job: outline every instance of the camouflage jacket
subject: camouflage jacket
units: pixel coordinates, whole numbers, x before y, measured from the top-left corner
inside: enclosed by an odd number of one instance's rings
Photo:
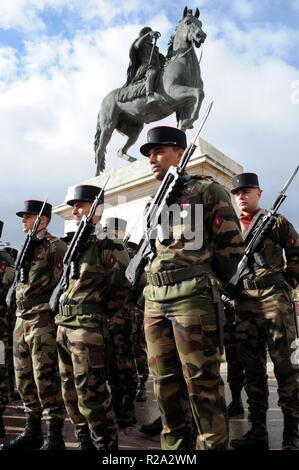
[[[130,294],[130,285],[125,276],[125,270],[129,261],[129,256],[122,240],[107,238],[103,232],[98,234],[92,233],[86,245],[86,248],[79,259],[78,265],[79,277],[77,280],[69,278],[68,288],[60,297],[59,301],[61,306],[68,305],[73,306],[78,304],[79,310],[73,315],[66,315],[61,312],[56,316],[55,323],[67,326],[75,326],[96,327],[101,318],[111,317],[126,308],[132,308],[128,305]],[[80,311],[80,306],[82,306],[82,314]],[[90,308],[90,312],[85,310]]]
[[[64,242],[52,235],[45,229],[37,233],[37,237],[40,241],[35,248],[30,267],[28,281],[26,284],[18,282],[15,293],[16,297],[17,308],[16,315],[20,317],[22,313],[31,314],[46,310],[50,310],[49,304],[47,298],[49,299],[52,292],[60,277],[63,265],[63,260],[64,254],[67,248]],[[33,301],[39,298],[41,299],[40,303],[31,307],[22,308],[22,303]]]
[[[5,304],[5,298],[8,290],[13,281],[15,269],[14,268],[14,261],[10,255],[4,250],[0,250],[0,305]]]
[[[283,216],[279,215],[275,223],[262,245],[262,247],[252,260],[250,267],[253,274],[252,279],[263,277],[270,274],[280,272],[284,273],[287,280],[294,289],[299,283],[299,236],[292,224]],[[266,211],[261,209],[257,213],[253,218],[247,231],[243,231],[243,237],[246,246],[248,244],[262,219]]]
[[[7,335],[8,321],[8,317],[7,308],[5,300],[8,290],[13,281],[14,277],[14,262],[11,256],[4,250],[0,250],[0,339]]]
[[[169,239],[161,240],[157,239],[155,244],[156,250],[156,255],[152,261],[146,268],[146,272],[154,273],[203,264],[210,266],[213,275],[224,285],[235,271],[239,261],[244,252],[244,245],[241,234],[239,221],[232,205],[229,193],[219,184],[210,178],[192,176],[184,185],[175,201],[180,210],[174,216],[169,228]],[[209,286],[207,278],[200,287],[194,279],[191,278],[173,286],[151,287],[144,291],[145,297],[157,300],[169,299],[198,293]],[[192,242],[192,233],[196,234]]]

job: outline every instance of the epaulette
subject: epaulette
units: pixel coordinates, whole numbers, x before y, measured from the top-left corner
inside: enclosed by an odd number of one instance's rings
[[[199,180],[202,180],[215,181],[213,177],[212,176],[198,175],[192,175],[192,178]]]
[[[48,236],[44,238],[52,244],[53,244],[57,241],[60,240],[58,237],[50,235],[48,235]]]

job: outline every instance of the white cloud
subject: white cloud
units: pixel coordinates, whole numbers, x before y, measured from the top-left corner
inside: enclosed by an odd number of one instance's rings
[[[246,0],[233,0],[232,5],[233,8],[236,13],[243,18],[247,18],[251,16],[253,12],[254,8],[254,2]]]
[[[296,11],[299,11],[299,0],[292,0],[291,3],[292,8]]]
[[[16,28],[28,31],[40,31],[45,30],[46,26],[44,22],[39,15],[46,7],[58,11],[63,7],[65,7],[74,12],[76,11],[84,20],[89,20],[99,16],[108,25],[117,14],[127,15],[133,12],[137,12],[142,4],[140,0],[127,0],[125,1],[119,0],[32,0],[7,0],[0,2],[0,25],[3,29]]]
[[[4,81],[12,79],[15,75],[17,68],[17,58],[15,49],[8,47],[2,47],[0,50],[0,83],[1,85],[1,80]]]

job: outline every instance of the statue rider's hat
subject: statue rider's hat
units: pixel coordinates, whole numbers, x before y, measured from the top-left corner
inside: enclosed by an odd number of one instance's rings
[[[258,176],[254,173],[240,173],[242,174],[235,175],[232,179],[232,188],[231,193],[234,194],[239,190],[243,188],[255,188],[260,189],[258,178]]]
[[[152,29],[152,28],[148,26],[146,26],[142,28],[139,32],[139,37],[141,37],[145,35],[147,33],[153,30]]]
[[[156,146],[163,146],[161,145],[170,146],[176,146],[182,148],[184,151],[187,146],[187,141],[185,132],[177,128],[168,126],[157,126],[149,130],[147,134],[147,143],[140,147],[140,151],[144,156],[148,156],[149,150]]]

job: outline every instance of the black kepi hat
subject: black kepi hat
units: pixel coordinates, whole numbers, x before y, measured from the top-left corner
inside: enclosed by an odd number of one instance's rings
[[[18,250],[12,247],[8,246],[3,248],[5,249],[4,250],[12,257],[15,262],[18,254]]]
[[[260,189],[259,185],[258,176],[254,173],[240,173],[242,174],[235,175],[232,179],[232,188],[231,193],[234,194],[239,190],[243,188],[255,188]]]
[[[187,141],[185,132],[177,128],[168,126],[157,126],[149,130],[147,134],[147,143],[140,147],[140,151],[144,156],[148,156],[148,153],[150,149],[156,146],[162,145],[171,146],[178,146],[184,150],[187,146]]]
[[[66,243],[71,241],[73,237],[76,232],[74,231],[70,231],[72,232],[66,232],[65,236],[64,237],[60,237],[61,240],[65,242],[66,242]]]
[[[2,232],[4,223],[0,220],[0,238],[2,236]]]
[[[115,217],[109,217],[111,218],[107,218],[105,222],[104,228],[106,228],[109,230],[120,230],[124,232],[126,231],[127,221],[124,219],[119,218]]]
[[[79,186],[75,186],[74,191],[73,198],[67,201],[67,204],[71,206],[77,202],[94,202],[95,198],[102,190],[100,187],[92,185],[77,185]],[[100,204],[103,204],[104,200],[104,192],[103,190],[100,200]]]
[[[16,213],[17,216],[21,217],[25,214],[27,214],[38,215],[40,212],[44,203],[44,201],[32,200],[28,200],[24,201],[24,209]],[[43,211],[41,215],[46,217],[51,218],[52,212],[52,205],[46,202]]]

